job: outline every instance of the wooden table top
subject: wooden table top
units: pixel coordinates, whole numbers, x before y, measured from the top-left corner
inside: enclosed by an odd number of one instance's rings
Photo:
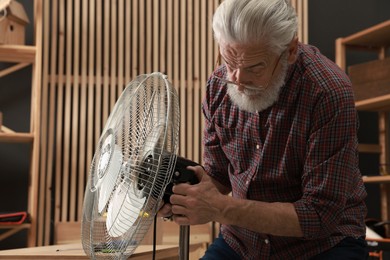
[[[33,259],[70,259],[74,260],[89,259],[84,252],[81,244],[69,244],[65,245],[56,245],[39,247],[35,247],[18,249],[4,250],[0,251],[0,259],[18,259],[22,260]],[[173,257],[178,256],[178,245],[156,245],[156,259],[161,259]],[[139,245],[130,258],[136,260],[146,259],[150,260],[152,253],[153,249],[152,245]],[[196,250],[200,247],[202,247],[202,244],[195,244],[190,246],[190,251]]]

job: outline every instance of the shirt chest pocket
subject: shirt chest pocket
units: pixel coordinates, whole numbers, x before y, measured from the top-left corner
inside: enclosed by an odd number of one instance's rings
[[[229,171],[233,171],[232,174],[239,174],[243,172],[247,171],[253,158],[253,153],[254,147],[253,142],[251,139],[251,134],[249,129],[245,129],[241,127],[231,128],[226,128],[215,125],[216,132],[219,139],[220,145],[225,155],[228,159],[230,161],[231,167],[229,167]]]

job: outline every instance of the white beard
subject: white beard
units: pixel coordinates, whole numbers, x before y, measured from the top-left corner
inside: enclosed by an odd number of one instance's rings
[[[227,84],[228,88],[227,92],[231,99],[233,103],[237,105],[241,109],[253,113],[262,111],[266,109],[275,103],[278,99],[280,91],[285,82],[285,78],[287,73],[288,63],[286,59],[281,62],[281,67],[280,76],[276,77],[270,81],[269,86],[265,89],[260,91],[259,95],[253,95],[249,96],[242,92],[236,89],[238,88],[233,84]]]

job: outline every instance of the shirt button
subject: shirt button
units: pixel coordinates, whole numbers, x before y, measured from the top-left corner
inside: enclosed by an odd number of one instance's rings
[[[249,185],[250,183],[250,181],[248,179],[246,182],[246,185]]]
[[[258,143],[256,146],[256,149],[259,149],[260,147],[260,145]]]
[[[265,244],[269,244],[269,239],[266,239],[264,240]]]

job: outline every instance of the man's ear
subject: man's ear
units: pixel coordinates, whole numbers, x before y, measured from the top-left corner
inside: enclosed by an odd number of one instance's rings
[[[298,38],[299,37],[295,36],[294,37],[290,43],[288,47],[288,59],[287,59],[289,64],[291,64],[295,62],[297,58],[298,48]]]

